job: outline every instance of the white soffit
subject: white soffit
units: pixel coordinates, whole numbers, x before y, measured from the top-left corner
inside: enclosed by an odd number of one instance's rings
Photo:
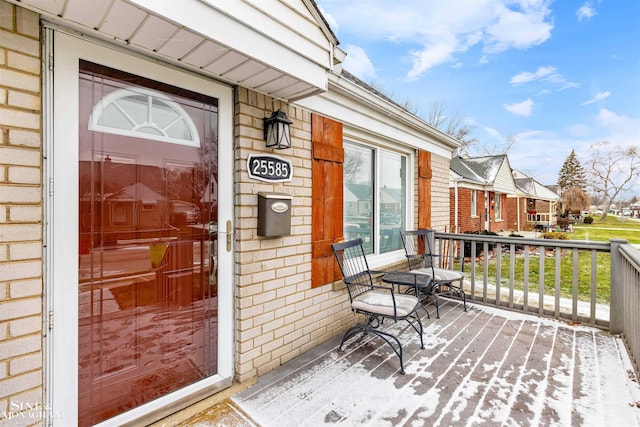
[[[293,101],[327,90],[327,72],[333,68],[336,41],[308,9],[304,1],[248,0],[244,1],[206,0],[9,0],[17,5],[29,8],[43,15],[46,19],[135,48],[150,55],[186,65],[218,79],[285,100]]]

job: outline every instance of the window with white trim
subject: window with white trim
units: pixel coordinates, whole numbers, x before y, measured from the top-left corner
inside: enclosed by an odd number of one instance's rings
[[[106,95],[93,107],[88,126],[89,130],[121,135],[155,140],[165,142],[196,147],[200,147],[200,138],[195,125],[192,120],[183,108],[164,94],[153,90],[137,87],[117,89]]]
[[[403,249],[399,231],[406,228],[408,214],[410,207],[407,199],[409,154],[393,151],[385,148],[368,146],[349,142],[344,143],[344,235],[346,240],[354,239],[359,237],[363,239],[366,254],[383,254]]]
[[[477,210],[477,190],[471,190],[471,216],[473,216],[474,217],[478,215]]]
[[[498,220],[502,220],[502,194],[500,193],[495,193],[495,219]]]

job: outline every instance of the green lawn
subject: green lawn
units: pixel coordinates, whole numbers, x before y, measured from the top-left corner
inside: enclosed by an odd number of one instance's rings
[[[609,303],[610,273],[610,253],[596,253],[596,299],[598,303]],[[589,301],[591,294],[591,254],[581,250],[578,254],[578,275],[577,279],[578,293],[578,299],[582,301]],[[573,261],[572,250],[562,250],[560,265],[560,297],[571,299],[573,294],[573,280],[572,271]],[[544,270],[544,295],[555,295],[555,277],[556,271],[555,252],[548,252],[545,257]],[[538,294],[540,279],[539,255],[531,254],[529,258],[529,268],[528,287],[531,297]],[[514,277],[514,288],[520,290],[524,290],[524,256],[520,254],[515,256]],[[509,285],[510,263],[509,253],[503,253],[501,260],[501,286],[506,289]],[[495,284],[496,280],[497,265],[496,258],[488,260],[488,280]],[[482,261],[476,261],[476,277],[481,279],[483,272]],[[470,273],[471,265],[465,265],[465,272]]]
[[[574,226],[574,232],[566,234],[572,240],[607,241],[612,238],[626,239],[629,243],[640,244],[640,221],[625,218],[621,219],[610,215],[603,220],[598,217],[594,217],[594,222],[590,224],[579,223]],[[597,253],[596,260],[596,300],[600,303],[608,303],[610,294],[610,253]],[[580,251],[578,255],[578,298],[582,301],[589,301],[591,292],[591,255],[589,251]],[[571,250],[562,250],[560,266],[560,291],[561,297],[572,298],[573,292],[573,281],[572,272],[573,258]],[[544,270],[544,295],[555,295],[555,254],[548,253],[545,259]],[[529,286],[530,298],[538,294],[539,279],[539,255],[530,254],[529,263]],[[524,255],[516,255],[514,271],[514,285],[516,289],[522,290],[524,286]],[[509,267],[510,259],[508,253],[503,253],[501,265],[501,286],[506,289],[509,285]],[[495,283],[497,266],[496,257],[488,260],[488,269],[489,281]],[[476,277],[481,278],[483,273],[482,261],[476,261]],[[470,273],[471,267],[467,262],[465,266],[465,272]]]
[[[591,224],[580,223],[575,225],[573,233],[568,233],[569,239],[574,240],[584,240],[607,241],[611,238],[617,238],[626,239],[629,243],[640,244],[640,221],[635,220],[624,217],[619,217],[609,215],[603,220],[598,217],[594,217],[594,222]]]
[[[603,220],[596,216],[592,224],[576,224],[572,233],[566,233],[570,240],[579,240],[608,241],[613,238],[626,239],[629,243],[640,244],[640,221],[636,221],[626,218],[621,219],[610,215]],[[609,304],[610,272],[610,254],[598,252],[596,258],[596,302]],[[581,250],[578,254],[578,299],[582,301],[589,301],[591,293],[591,252]],[[564,298],[572,298],[573,294],[573,250],[562,250],[560,262],[560,296]],[[544,295],[555,295],[555,276],[556,270],[555,253],[549,253],[545,256],[544,269]],[[540,259],[538,254],[531,253],[529,257],[529,298],[534,298],[538,293],[538,288],[540,281]],[[514,288],[524,290],[524,255],[518,254],[515,259],[514,278]],[[502,260],[500,269],[501,287],[509,287],[509,252],[502,253]],[[490,283],[496,283],[496,257],[488,260],[488,278]],[[482,261],[478,260],[476,264],[476,277],[481,278],[483,273]],[[471,270],[469,263],[465,263],[465,270],[468,274]]]

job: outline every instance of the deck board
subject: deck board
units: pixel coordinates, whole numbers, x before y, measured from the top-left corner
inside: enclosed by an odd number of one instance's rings
[[[629,378],[627,371],[631,366],[627,355],[618,338],[598,329],[471,304],[466,313],[457,301],[441,299],[441,319],[423,317],[425,349],[421,349],[417,333],[405,324],[383,325],[399,334],[405,353],[405,375],[400,374],[398,358],[384,341],[375,336],[358,335],[347,342],[343,351],[336,350],[341,337],[337,337],[260,377],[255,385],[232,397],[233,403],[252,419],[246,425],[288,427],[334,425],[361,426],[463,426],[486,425],[523,426],[571,425],[578,426],[622,425],[640,426],[640,408],[631,407],[630,403],[640,400],[640,386]],[[208,424],[199,418],[198,426],[217,425],[214,419]]]

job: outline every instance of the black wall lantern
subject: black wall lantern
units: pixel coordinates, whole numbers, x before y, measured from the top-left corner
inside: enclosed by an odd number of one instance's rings
[[[286,113],[278,109],[278,110],[272,113],[270,117],[264,119],[264,138],[266,142],[266,147],[269,148],[285,149],[291,147],[290,125],[294,122],[287,117]]]

